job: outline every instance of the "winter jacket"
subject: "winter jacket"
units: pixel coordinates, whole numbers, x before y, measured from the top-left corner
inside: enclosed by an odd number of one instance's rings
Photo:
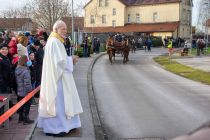
[[[17,66],[16,70],[15,71],[16,80],[17,84],[17,92],[18,96],[23,97],[27,95],[32,89],[31,79],[30,72],[28,68],[29,67],[23,66]]]
[[[14,54],[17,54],[17,41],[14,39],[13,39],[9,42],[8,47],[9,45],[9,52],[11,56],[12,58]]]
[[[35,62],[36,60],[35,66],[36,76],[36,80],[37,84],[40,84],[41,80],[42,70],[43,60],[44,56],[44,52],[43,48],[39,48],[35,53]]]
[[[11,81],[13,74],[11,66],[12,66],[10,61],[9,58],[0,54],[0,87],[4,87],[6,88],[11,87]]]

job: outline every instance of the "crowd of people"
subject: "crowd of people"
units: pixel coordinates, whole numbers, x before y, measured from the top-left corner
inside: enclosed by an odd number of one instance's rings
[[[9,30],[0,32],[0,94],[8,94],[15,93],[17,97],[17,103],[29,94],[32,90],[41,85],[40,92],[34,95],[39,98],[39,102],[36,103],[35,97],[33,97],[27,102],[21,106],[17,112],[19,114],[18,123],[22,123],[25,125],[34,123],[34,120],[29,119],[30,107],[32,103],[39,104],[38,127],[43,128],[45,134],[51,136],[62,136],[71,130],[80,127],[81,125],[79,114],[83,112],[75,83],[73,77],[73,64],[77,62],[77,57],[73,55],[73,51],[70,39],[66,36],[67,28],[65,23],[59,20],[53,25],[53,30],[48,37],[47,32],[42,31],[22,32],[16,33]],[[4,114],[4,108],[0,108],[0,115]],[[10,100],[10,108],[15,104]],[[59,94],[59,97],[56,95]]]
[[[16,93],[17,97],[17,102],[24,98],[27,94],[35,88],[40,85],[41,82],[42,66],[44,54],[44,47],[46,43],[48,36],[46,32],[40,31],[26,32],[22,32],[16,33],[9,30],[5,31],[1,31],[0,34],[0,94]],[[20,123],[23,122],[23,124],[30,124],[35,122],[29,118],[30,107],[32,102],[36,105],[34,98],[25,104],[18,110],[19,116],[18,122]],[[12,107],[14,103],[10,100],[10,107]],[[3,108],[1,108],[1,115],[3,112]]]

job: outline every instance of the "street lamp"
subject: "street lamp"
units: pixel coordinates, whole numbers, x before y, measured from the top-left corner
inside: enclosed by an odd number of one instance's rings
[[[73,8],[74,8],[73,4],[73,0],[72,1],[72,40],[74,46],[75,44],[74,31],[74,9]]]
[[[190,40],[192,44],[193,35],[192,37],[192,12],[193,4],[193,0],[190,0],[191,6],[191,14],[190,19],[191,17],[190,22]]]

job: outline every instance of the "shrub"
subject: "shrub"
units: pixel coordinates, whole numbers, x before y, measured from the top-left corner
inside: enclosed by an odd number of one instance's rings
[[[84,56],[83,55],[83,47],[78,47],[78,49],[74,51],[74,55],[78,55],[80,57]]]
[[[152,42],[154,48],[155,47],[163,46],[162,39],[160,38],[152,38]]]

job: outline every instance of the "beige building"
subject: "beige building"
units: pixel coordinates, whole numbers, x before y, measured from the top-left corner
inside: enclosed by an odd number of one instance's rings
[[[210,35],[210,19],[208,19],[207,23],[208,31],[208,35]]]
[[[84,23],[85,31],[91,33],[96,33],[119,32],[131,32],[144,33],[149,34],[155,36],[160,36],[164,37],[168,36],[179,37],[185,38],[190,37],[191,19],[192,7],[191,0],[90,0],[84,8],[85,10],[85,16]]]

